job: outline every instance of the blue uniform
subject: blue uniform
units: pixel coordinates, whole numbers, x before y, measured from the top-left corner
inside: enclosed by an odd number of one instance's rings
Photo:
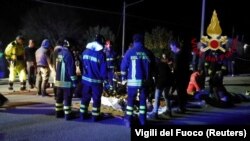
[[[55,86],[57,88],[56,93],[56,113],[57,117],[61,117],[63,115],[62,113],[64,109],[65,118],[68,119],[70,118],[71,113],[72,93],[72,88],[75,87],[76,83],[76,76],[75,65],[73,57],[69,50],[66,48],[64,47],[57,50],[57,54],[55,62],[55,69],[56,73]],[[63,100],[64,102],[64,108],[63,105]]]
[[[81,58],[83,69],[82,68],[83,72],[82,80],[83,88],[81,105],[80,110],[81,116],[84,120],[84,118],[88,112],[88,107],[92,96],[93,99],[92,113],[93,119],[98,118],[100,114],[101,98],[102,93],[103,89],[103,83],[105,79],[106,81],[106,69],[107,71],[106,64],[106,60],[105,55],[102,50],[103,46],[97,42],[92,42],[87,45],[86,49],[82,54],[82,58]]]
[[[111,90],[113,90],[114,86],[113,82],[114,74],[115,64],[116,58],[116,54],[112,48],[105,48],[104,51],[105,55],[106,55],[107,69],[108,87]]]
[[[150,77],[151,76],[150,67],[152,59],[150,56],[150,52],[145,48],[144,47],[142,43],[138,42],[134,42],[134,47],[127,51],[122,61],[121,68],[122,80],[127,80],[128,94],[127,104],[126,113],[126,119],[129,123],[131,125],[132,118],[133,112],[134,102],[137,95],[138,93],[140,102],[139,113],[140,124],[145,126],[146,118],[146,99],[148,94],[147,89],[147,84]]]

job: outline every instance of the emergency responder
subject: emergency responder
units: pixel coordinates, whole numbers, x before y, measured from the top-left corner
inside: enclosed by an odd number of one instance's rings
[[[195,71],[191,74],[189,84],[187,88],[187,94],[192,95],[194,95],[196,91],[200,91],[201,88],[200,87],[199,78],[201,75],[199,71]]]
[[[21,87],[20,90],[25,90],[26,88],[26,73],[24,57],[24,48],[23,46],[24,40],[23,36],[17,36],[15,41],[14,41],[9,44],[8,45],[5,50],[5,55],[7,62],[8,60],[9,66],[9,72],[10,70],[9,77],[9,90],[13,90],[13,83],[15,79],[16,74],[19,75],[19,79],[21,83]]]
[[[103,36],[99,34],[97,35],[96,36],[95,41],[88,43],[85,50],[83,51],[81,59],[82,63],[83,70],[82,81],[83,85],[82,94],[82,99],[80,109],[80,118],[83,120],[87,118],[88,118],[88,107],[92,96],[93,101],[92,112],[92,118],[93,122],[101,120],[102,116],[100,115],[101,97],[103,90],[103,82],[106,81],[107,77],[106,60],[105,55],[103,51]]]
[[[52,58],[50,58],[52,61],[51,60],[52,64],[52,68],[53,68],[51,72],[51,74],[53,78],[53,82],[55,85],[56,79],[56,62],[58,54],[58,51],[62,49],[63,47],[64,41],[65,40],[61,38],[57,40],[56,45],[54,48],[53,52],[52,52],[50,57]],[[55,86],[53,89],[55,96],[56,99],[57,97],[57,89]]]
[[[135,103],[134,103],[137,96],[138,94],[139,98],[139,122],[140,120],[139,125],[143,125],[142,126],[146,124],[146,116],[147,108],[146,101],[148,94],[148,82],[146,81],[150,80],[150,76],[151,71],[150,70],[151,66],[150,66],[153,61],[148,50],[144,47],[144,39],[142,35],[140,34],[135,34],[133,37],[133,48],[129,49],[126,53],[122,61],[121,66],[122,83],[124,84],[127,83],[127,90],[128,92],[127,103],[125,119],[125,123],[127,127],[129,127],[133,124],[132,119],[133,121],[133,112]]]
[[[108,88],[108,90],[114,94],[115,92],[114,85],[113,81],[115,68],[116,54],[112,47],[112,41],[110,40],[106,40],[105,49],[104,47],[104,52],[106,56],[107,67],[108,83],[104,85]]]
[[[55,85],[57,94],[56,95],[56,105],[55,103],[56,109],[56,118],[65,117],[66,120],[70,120],[74,117],[71,110],[73,88],[76,87],[76,80],[77,80],[76,76],[75,65],[74,61],[73,56],[69,50],[68,48],[70,43],[66,40],[64,40],[63,45],[59,48],[57,50],[56,56],[54,56],[56,59],[55,66],[56,78]]]
[[[37,71],[36,83],[38,91],[38,95],[46,96],[48,95],[46,91],[47,86],[50,73],[50,69],[51,71],[52,69],[50,58],[50,53],[49,48],[51,47],[50,42],[48,39],[44,39],[42,42],[41,47],[38,49],[37,50],[35,54],[36,57]]]
[[[25,48],[25,59],[27,68],[25,69],[27,69],[28,77],[28,81],[31,89],[33,89],[35,85],[36,80],[35,79],[36,75],[35,77],[36,73],[36,65],[35,54],[36,50],[34,40],[30,39],[29,41],[29,45]]]
[[[201,70],[197,70],[199,71],[195,71],[191,74],[189,83],[187,88],[187,92],[188,96],[192,99],[191,100],[195,99],[193,100],[205,100],[206,98],[207,95],[208,97],[208,93],[205,89],[204,90],[201,86],[203,79],[202,81],[202,77],[204,72]]]

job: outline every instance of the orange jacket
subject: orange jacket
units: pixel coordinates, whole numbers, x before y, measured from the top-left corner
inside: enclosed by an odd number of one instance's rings
[[[187,92],[188,94],[193,95],[196,91],[200,91],[200,87],[198,83],[197,84],[197,79],[200,75],[199,72],[193,72],[190,77],[189,86],[188,84]]]

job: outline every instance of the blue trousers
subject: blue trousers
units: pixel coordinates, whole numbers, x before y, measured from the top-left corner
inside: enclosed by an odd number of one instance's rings
[[[139,117],[140,123],[141,125],[145,125],[146,121],[146,116],[147,108],[146,104],[147,94],[148,96],[146,89],[147,88],[140,88],[128,87],[128,94],[127,101],[126,114],[126,118],[130,124],[132,123],[133,113],[135,102],[137,95],[139,95]]]
[[[100,114],[101,98],[103,90],[103,86],[101,85],[96,86],[92,86],[86,85],[84,84],[82,91],[82,97],[80,109],[80,113],[84,114],[88,113],[88,107],[92,97],[93,100],[92,113],[93,116],[99,116]]]
[[[64,109],[64,114],[67,115],[65,114],[69,114],[71,113],[71,109],[72,99],[73,89],[71,88],[66,88],[56,87],[56,112],[62,112]]]
[[[109,88],[112,88],[113,90],[114,85],[113,81],[114,75],[114,69],[109,69],[111,68],[107,69],[108,80]]]

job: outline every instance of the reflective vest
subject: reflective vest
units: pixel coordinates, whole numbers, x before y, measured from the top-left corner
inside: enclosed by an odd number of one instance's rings
[[[115,65],[116,54],[115,53],[113,49],[107,49],[105,48],[104,52],[106,56],[107,68],[110,69],[114,69]]]
[[[57,53],[56,60],[56,65],[55,63],[56,69],[55,67],[56,73],[56,77],[55,86],[58,87],[65,88],[69,88],[73,87],[74,82],[73,84],[72,82],[76,81],[77,77],[76,76],[75,65],[73,57],[69,50],[66,48],[60,48]]]
[[[23,45],[20,45],[16,43],[18,42],[14,41],[9,44],[8,45],[5,50],[5,55],[7,60],[11,60],[13,61],[20,60],[24,60],[24,49]]]
[[[149,78],[150,76],[150,64],[152,61],[149,54],[148,50],[140,43],[139,42],[135,42],[134,45],[134,47],[127,51],[122,61],[121,67],[121,71],[122,79],[125,80],[126,78],[127,82],[127,86],[130,87],[142,87]]]
[[[92,86],[93,85],[97,85],[95,86],[102,85],[103,81],[107,79],[107,73],[106,58],[101,46],[102,45],[100,45],[96,43],[89,43],[87,46],[87,47],[82,54],[81,58],[83,70],[82,81],[83,84]]]

